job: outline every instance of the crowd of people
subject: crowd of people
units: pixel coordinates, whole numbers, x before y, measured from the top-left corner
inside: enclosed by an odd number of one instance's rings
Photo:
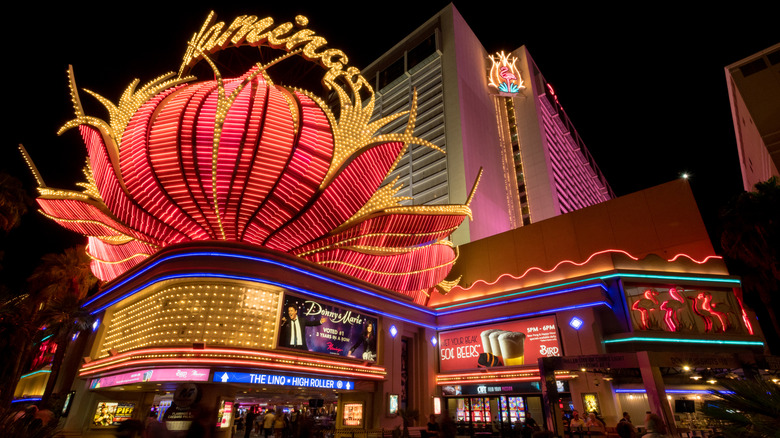
[[[281,408],[268,407],[264,411],[258,406],[249,406],[234,419],[234,436],[248,438],[256,437],[271,438],[311,438],[316,436],[316,429],[327,429],[331,424],[320,424],[315,428],[314,416],[307,410],[295,408],[285,413]],[[659,438],[667,436],[667,428],[661,417],[648,411],[645,418],[644,431],[633,424],[630,414],[625,411],[612,433],[616,433],[620,438]],[[472,425],[468,425],[462,421],[456,424],[446,411],[438,416],[431,414],[422,438],[454,438],[460,435],[473,435]],[[156,412],[151,411],[144,424],[136,420],[123,421],[117,429],[117,436],[142,436],[146,438],[168,438],[170,435],[165,425],[158,420]],[[16,412],[5,421],[17,428],[30,431],[55,425],[53,413],[49,410],[39,410],[36,406],[32,405]],[[593,411],[582,417],[576,409],[563,421],[569,436],[574,436],[586,430],[591,434],[594,430],[606,434],[607,428],[604,421]],[[511,431],[507,431],[500,425],[495,423],[487,426],[492,428],[493,436],[515,436],[519,438],[541,438],[550,435],[549,431],[543,430],[528,412],[524,422],[515,424]],[[193,411],[192,424],[186,437],[199,438],[212,436],[214,423],[211,413],[196,407]],[[329,420],[330,416],[320,417]]]
[[[40,409],[34,405],[29,405],[17,411],[4,411],[0,417],[0,435],[11,437],[33,436],[44,435],[51,432],[56,428],[57,424],[54,412],[48,409]]]
[[[641,432],[632,422],[630,414],[625,411],[614,429],[620,438],[636,438],[640,437],[649,438],[657,438],[666,436],[667,431],[666,426],[661,417],[648,411],[645,420],[645,429]],[[571,434],[576,435],[577,431],[587,430],[590,431],[599,431],[603,433],[607,433],[607,428],[604,421],[594,412],[589,412],[586,419],[581,418],[576,410],[572,412],[570,420],[564,419],[564,425],[568,427]]]
[[[254,435],[266,438],[304,438],[311,437],[315,428],[314,418],[308,410],[295,408],[288,412],[284,412],[281,408],[268,408],[264,411],[260,410],[258,406],[251,406],[235,420],[236,436],[243,434],[244,438],[249,438]]]
[[[462,420],[457,423],[455,423],[446,410],[438,417],[431,413],[426,429],[426,434],[428,438],[454,438],[457,436],[475,436],[475,432],[489,432],[494,436],[516,437],[521,438],[544,437],[548,435],[547,431],[543,430],[529,413],[527,413],[524,421],[513,425],[495,422],[479,426],[481,428],[475,428],[473,424],[469,424]]]

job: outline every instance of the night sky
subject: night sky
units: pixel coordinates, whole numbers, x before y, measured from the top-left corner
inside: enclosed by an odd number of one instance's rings
[[[690,172],[692,189],[711,232],[715,231],[717,211],[726,200],[743,190],[727,93],[724,67],[780,41],[775,13],[738,2],[728,10],[683,8],[655,3],[645,8],[624,4],[618,9],[581,6],[567,9],[563,3],[538,2],[538,6],[516,2],[455,2],[457,8],[489,52],[508,51],[525,44],[617,195],[623,195],[676,179],[683,172]],[[309,27],[329,41],[328,46],[345,50],[352,65],[362,69],[445,6],[447,1],[408,1],[324,3],[273,6],[268,2],[237,2],[229,7],[190,2],[178,6],[141,3],[122,11],[112,2],[80,7],[56,6],[48,9],[38,2],[20,2],[5,9],[3,80],[8,115],[3,120],[5,137],[0,147],[0,169],[20,178],[33,191],[34,181],[15,148],[23,142],[50,187],[71,188],[81,180],[86,151],[75,129],[58,138],[57,129],[73,117],[65,73],[69,63],[74,67],[78,87],[92,90],[114,101],[134,78],[140,78],[142,83],[168,71],[177,70],[188,39],[198,30],[210,10],[215,8],[219,20],[229,22],[240,13],[273,17],[277,23],[291,20],[299,13],[310,19]],[[43,253],[54,252],[86,240],[63,229],[34,212],[0,244],[5,246],[4,275],[7,282],[27,276]],[[88,94],[80,93],[88,113],[108,120]],[[379,14],[368,11],[376,7],[386,9]],[[366,9],[347,9],[358,4]]]

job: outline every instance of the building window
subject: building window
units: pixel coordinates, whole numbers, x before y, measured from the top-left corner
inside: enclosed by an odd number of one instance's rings
[[[407,52],[407,69],[411,70],[418,64],[437,51],[436,36],[434,32],[431,35],[416,46]]]
[[[759,58],[740,67],[739,68],[741,72],[744,77],[754,74],[767,68],[767,65],[763,58]]]
[[[404,57],[402,56],[388,67],[379,73],[379,88],[381,89],[400,77],[405,73]]]

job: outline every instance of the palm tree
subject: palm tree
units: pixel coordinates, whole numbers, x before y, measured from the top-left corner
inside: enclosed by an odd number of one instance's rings
[[[0,230],[4,233],[8,232],[19,224],[21,217],[27,212],[29,204],[31,206],[31,200],[21,182],[9,174],[0,172]]]
[[[770,348],[774,354],[780,354],[780,325],[776,311],[779,307],[780,285],[780,259],[777,254],[780,249],[780,185],[776,176],[757,184],[754,191],[743,193],[730,201],[721,213],[722,230],[721,245],[733,271],[742,276],[745,301],[758,315],[761,326]]]
[[[45,299],[49,299],[71,295],[80,301],[84,299],[92,288],[96,285],[98,280],[93,275],[90,268],[90,259],[85,250],[85,246],[77,246],[66,249],[62,254],[47,254],[42,257],[42,264],[38,266],[28,280],[32,289],[39,296]]]
[[[17,383],[22,373],[24,364],[29,362],[36,339],[40,340],[41,336],[40,329],[42,325],[40,307],[30,295],[23,294],[12,298],[7,297],[3,298],[0,307],[0,357],[7,359],[0,361],[0,410],[6,409],[10,406]]]
[[[62,254],[47,254],[42,257],[42,264],[36,268],[29,280],[32,289],[39,298],[46,303],[46,333],[51,334],[57,346],[47,386],[41,400],[42,405],[47,405],[55,387],[69,341],[76,335],[87,329],[92,322],[89,314],[81,309],[81,305],[89,292],[98,282],[90,270],[90,261],[84,247],[67,248]]]
[[[732,380],[724,379],[719,382],[725,389],[724,391],[712,390],[711,393],[721,399],[714,402],[709,402],[702,408],[702,412],[722,425],[724,435],[730,437],[776,437],[780,428],[780,388],[775,384],[758,377],[754,379],[742,380]]]
[[[0,408],[8,407],[13,397],[13,392],[26,365],[32,358],[33,347],[49,334],[57,345],[48,382],[42,400],[44,406],[48,403],[57,382],[66,350],[73,336],[87,329],[92,322],[90,315],[80,307],[88,293],[98,282],[89,269],[90,260],[83,247],[74,247],[65,250],[63,254],[48,254],[42,257],[42,264],[37,267],[29,279],[30,293],[3,300],[0,306],[0,355],[11,360],[0,361]],[[66,375],[61,387],[69,388],[73,375]],[[77,344],[84,347],[82,342]]]
[[[4,172],[0,172],[0,263],[2,262],[4,254],[2,246],[2,240],[12,229],[19,225],[22,217],[27,211],[32,202],[21,182],[12,176]],[[0,293],[6,294],[7,290],[4,284],[0,284]],[[0,265],[1,270],[3,265]]]

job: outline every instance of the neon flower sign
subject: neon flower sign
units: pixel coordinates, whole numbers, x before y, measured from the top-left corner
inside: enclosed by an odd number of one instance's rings
[[[370,122],[375,103],[373,88],[340,50],[323,48],[327,41],[306,27],[309,21],[302,16],[273,28],[273,20],[241,15],[229,26],[215,22],[213,12],[191,42],[179,72],[159,77],[142,85],[133,81],[116,104],[87,90],[109,110],[107,122],[84,113],[72,69],[69,73],[71,95],[76,115],[60,132],[76,127],[86,144],[88,159],[82,191],[54,189],[46,186],[29,160],[41,192],[38,201],[43,213],[66,228],[88,236],[92,271],[103,281],[112,280],[168,245],[197,241],[240,242],[291,254],[424,302],[435,287],[448,292],[456,283],[444,281],[457,255],[447,238],[471,212],[468,206],[473,190],[464,205],[404,205],[397,180],[381,185],[411,143],[442,151],[435,145],[413,135],[416,115],[416,95],[408,111]],[[275,84],[268,68],[299,56],[324,68],[323,86],[339,98],[337,113],[321,98],[305,90]],[[207,55],[223,49],[242,45],[267,46],[287,52],[266,64],[258,63],[237,78],[223,78]],[[187,74],[199,59],[209,63],[217,79],[197,82]],[[409,117],[403,133],[380,134],[381,127],[403,116]]]
[[[504,94],[513,95],[518,93],[525,88],[518,69],[516,68],[517,57],[507,54],[502,51],[490,57],[492,64],[489,76],[490,85],[498,90],[500,94]]]

